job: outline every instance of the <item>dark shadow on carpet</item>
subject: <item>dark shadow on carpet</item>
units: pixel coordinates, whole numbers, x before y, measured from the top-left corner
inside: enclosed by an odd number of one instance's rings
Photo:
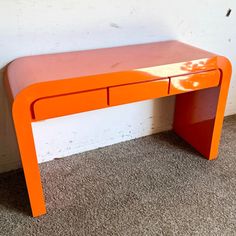
[[[29,204],[28,196],[25,182],[24,175],[22,169],[2,174],[0,174],[0,208],[6,208],[11,209],[20,213],[25,213],[23,214],[29,215],[31,214]]]

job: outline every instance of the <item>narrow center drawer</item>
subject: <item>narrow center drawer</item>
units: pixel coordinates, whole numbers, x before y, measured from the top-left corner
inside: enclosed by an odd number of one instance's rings
[[[170,78],[170,93],[171,95],[176,94],[197,90],[218,86],[220,82],[220,71],[218,70],[212,70],[214,71],[210,71],[193,74],[181,76],[174,77]]]
[[[43,98],[36,101],[32,104],[32,115],[35,120],[41,120],[61,116],[82,112],[102,108],[108,107],[107,100],[107,89],[100,89],[92,91],[71,94],[62,95],[53,97]]]
[[[168,94],[169,79],[160,79],[162,80],[158,80],[147,82],[139,83],[126,85],[111,87],[109,89],[109,105],[113,106],[122,104],[134,102],[144,100],[156,98],[169,95]]]

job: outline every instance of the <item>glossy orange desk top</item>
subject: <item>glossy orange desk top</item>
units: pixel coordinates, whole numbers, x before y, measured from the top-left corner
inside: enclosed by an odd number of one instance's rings
[[[190,73],[206,69],[216,69],[216,55],[211,53],[177,41],[165,41],[163,42],[158,42],[143,44],[91,50],[43,55],[22,57],[9,64],[7,71],[7,75],[13,98],[22,90],[30,85],[61,80],[77,78],[77,83],[78,89],[84,90],[121,84],[137,82],[165,77],[169,76]],[[105,75],[114,73],[113,77],[106,78]],[[81,87],[79,84],[78,78],[81,78]],[[124,76],[124,73],[130,73],[129,76]],[[174,70],[173,64],[176,64],[176,70]],[[172,65],[170,70],[168,70],[168,65]],[[142,73],[140,78],[137,72]],[[82,78],[87,78],[84,82]],[[94,75],[100,75],[95,78]],[[135,76],[131,75],[135,72]],[[62,88],[65,85],[61,84]]]

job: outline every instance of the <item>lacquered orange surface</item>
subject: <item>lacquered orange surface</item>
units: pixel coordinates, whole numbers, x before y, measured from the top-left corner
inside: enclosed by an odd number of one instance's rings
[[[174,128],[175,132],[192,145],[197,150],[206,157],[211,160],[217,158],[221,132],[223,121],[225,108],[228,92],[231,76],[231,65],[228,59],[224,57],[220,56],[217,59],[218,68],[221,72],[221,79],[220,86],[203,90],[196,91],[189,93],[179,94],[176,98],[176,102],[174,124]]]
[[[9,64],[6,73],[6,86],[13,104],[13,118],[19,147],[33,216],[38,216],[44,214],[46,210],[32,132],[31,123],[33,121],[65,115],[147,99],[163,96],[176,95],[176,107],[174,125],[174,130],[208,159],[213,159],[217,157],[219,143],[224,113],[231,73],[231,66],[229,61],[225,58],[182,43],[177,41],[162,42],[95,50],[47,55],[33,56],[18,59]]]
[[[212,70],[214,71],[210,71],[199,73],[174,77],[173,76],[170,80],[170,94],[175,94],[184,93],[196,90],[204,89],[218,86],[220,82],[221,75],[219,70]]]
[[[108,107],[107,93],[107,89],[100,89],[98,90],[85,92],[69,94],[67,95],[44,98],[38,100],[32,105],[33,118],[38,121],[39,120],[47,119],[60,116],[72,114]]]
[[[170,79],[160,79],[154,81],[141,83],[131,84],[127,85],[110,87],[108,96],[109,98],[109,105],[112,106],[123,104],[140,101],[143,100],[155,98],[166,96],[168,96],[169,80]]]
[[[129,72],[139,70],[149,75],[153,72],[148,69],[149,68],[155,72],[153,76],[162,77],[163,70],[165,75],[170,76],[176,74],[184,74],[192,71],[196,71],[208,69],[214,69],[216,65],[215,55],[211,53],[191,46],[177,41],[166,41],[162,42],[144,44],[118,47],[74,52],[24,57],[15,60],[9,65],[8,70],[9,81],[12,91],[14,97],[22,90],[34,84],[45,82],[77,78],[87,78],[83,82],[77,80],[77,83],[88,84],[89,89],[94,76],[117,72]],[[137,78],[118,76],[113,79],[113,76],[109,76],[108,81],[104,80],[94,82],[95,85],[104,86],[135,82],[149,79],[147,78]],[[176,66],[172,65],[172,70],[168,70],[170,74],[166,73],[170,64],[176,64]],[[158,71],[154,69],[158,67]]]

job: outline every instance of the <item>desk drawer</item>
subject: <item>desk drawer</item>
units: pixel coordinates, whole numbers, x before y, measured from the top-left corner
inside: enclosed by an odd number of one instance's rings
[[[32,114],[35,120],[41,120],[61,116],[92,110],[107,107],[107,89],[99,89],[99,90],[84,92],[72,94],[62,95],[53,97],[38,99],[32,106],[33,114]]]
[[[215,87],[219,85],[220,81],[220,72],[219,70],[215,70],[213,71],[203,72],[199,73],[182,76],[179,76],[170,78],[170,94],[177,94],[186,92],[191,91],[198,90],[206,88]]]
[[[158,80],[147,82],[145,82],[133,84],[118,86],[113,87],[109,88],[109,105],[113,106],[122,104],[134,102],[144,100],[156,98],[169,95],[168,94],[169,79],[160,79],[162,80]]]

